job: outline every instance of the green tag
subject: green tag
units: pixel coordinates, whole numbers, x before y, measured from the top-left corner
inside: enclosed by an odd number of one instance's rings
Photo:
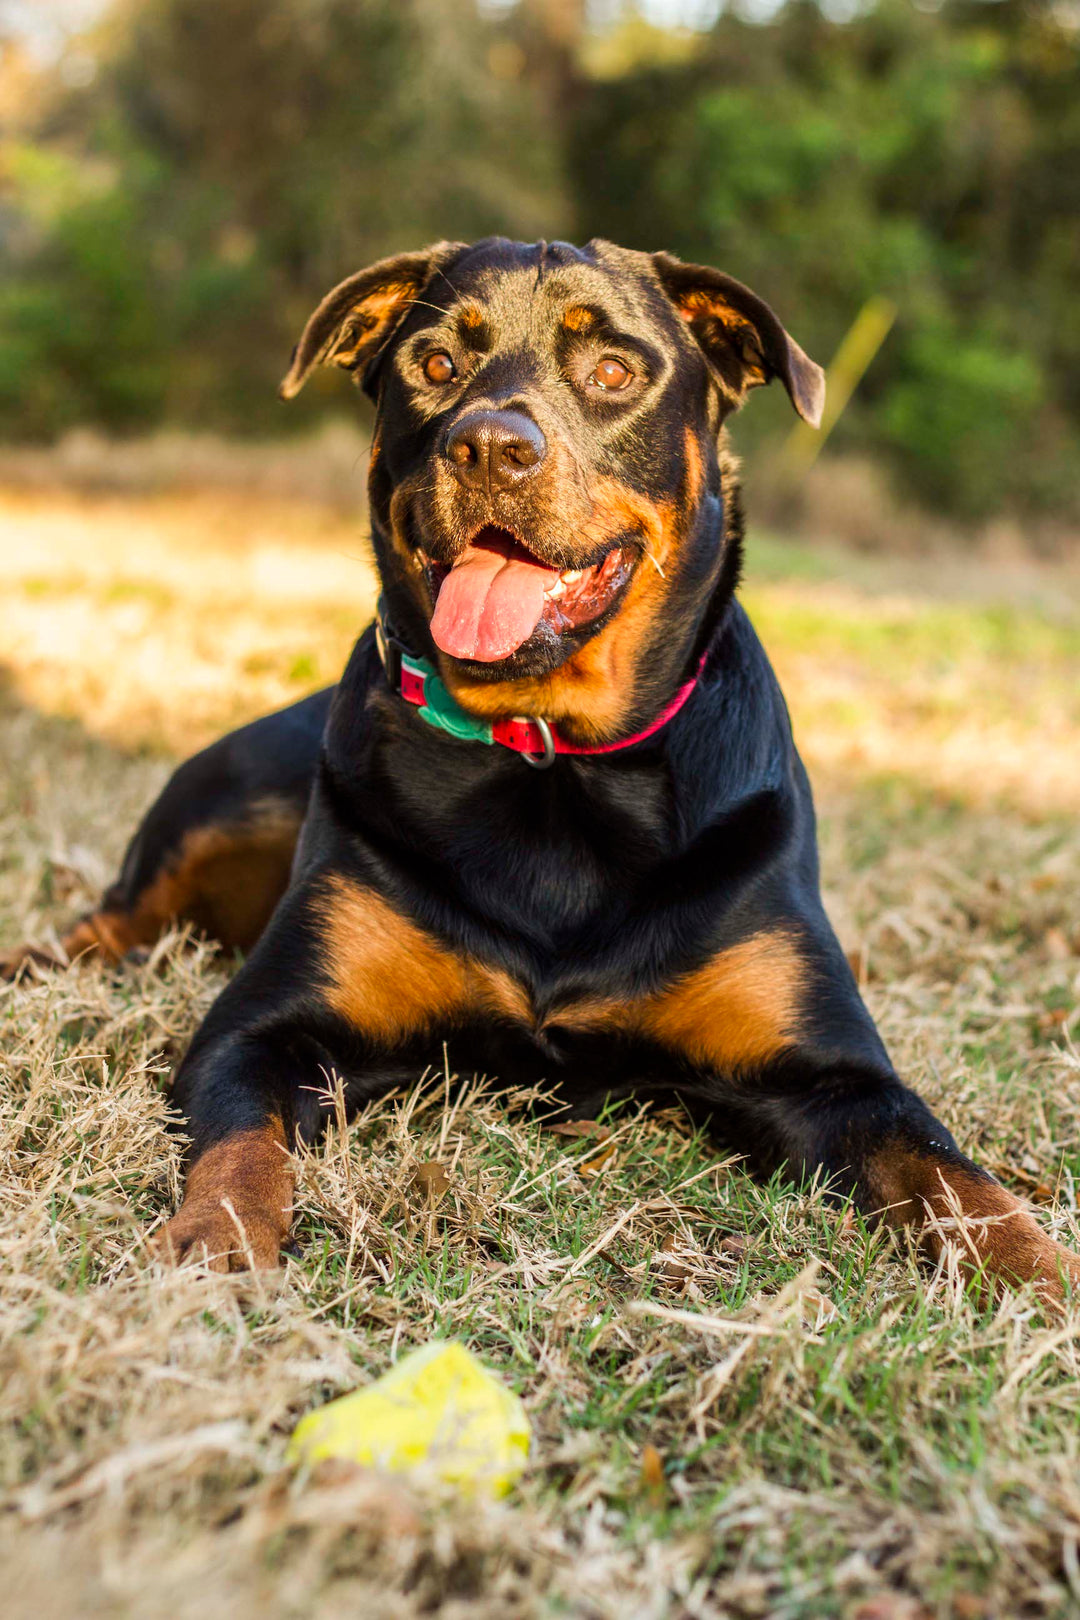
[[[432,666],[423,660],[413,658],[408,661],[425,676],[424,692],[425,702],[418,710],[420,717],[430,725],[462,740],[474,740],[492,744],[494,740],[490,723],[474,719],[457,704]]]

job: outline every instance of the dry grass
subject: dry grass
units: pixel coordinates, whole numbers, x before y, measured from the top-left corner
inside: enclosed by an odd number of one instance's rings
[[[268,499],[315,502],[346,514],[355,510],[357,490],[366,471],[369,437],[348,415],[326,420],[318,430],[285,439],[240,441],[170,428],[133,439],[116,439],[87,428],[72,430],[51,446],[0,444],[0,486],[8,490],[94,494],[111,493],[138,496],[217,491],[235,499],[236,493]]]
[[[448,1109],[439,1052],[427,1082],[334,1134],[302,1163],[299,1249],[278,1284],[146,1270],[141,1239],[176,1198],[177,1146],[160,1082],[229,968],[205,947],[171,938],[150,962],[0,990],[4,1101],[0,1139],[0,1542],[6,1614],[21,1617],[351,1616],[826,1617],[866,1620],[1068,1615],[1080,1612],[1080,1313],[1051,1329],[1022,1296],[993,1309],[825,1203],[817,1187],[757,1186],[672,1119],[621,1111],[590,1136],[558,1135],[480,1089]],[[788,686],[800,739],[818,782],[829,903],[896,1060],[970,1150],[1038,1203],[1060,1237],[1080,1245],[1080,894],[1077,616],[1061,596],[1043,604],[1047,577],[980,576],[977,593],[840,558],[822,562],[758,542],[746,595]],[[0,604],[6,683],[0,695],[0,938],[36,933],[86,902],[119,854],[126,830],[178,752],[242,717],[333,677],[372,596],[353,524],[260,495],[79,496],[26,492],[3,499]],[[281,1471],[290,1426],[313,1404],[379,1373],[401,1349],[437,1333],[462,1337],[522,1390],[536,1431],[533,1469],[510,1501],[466,1509],[362,1476],[301,1481]],[[446,1166],[451,1187],[434,1207],[416,1186],[415,1167],[432,1158]],[[641,1464],[646,1445],[664,1460],[663,1488]]]
[[[830,447],[794,483],[777,474],[776,457],[754,457],[750,467],[750,506],[759,520],[787,534],[796,534],[816,543],[837,544],[883,556],[900,555],[938,558],[956,548],[958,524],[905,495],[900,480],[890,476],[880,461]],[[1034,555],[1056,560],[1059,566],[1076,566],[1077,528],[1075,519],[1046,515],[1040,518],[995,515],[988,520],[967,526],[962,532],[965,553],[1029,562]]]

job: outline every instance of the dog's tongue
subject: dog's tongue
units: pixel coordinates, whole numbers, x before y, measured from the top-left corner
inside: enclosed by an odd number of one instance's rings
[[[542,616],[545,591],[555,582],[560,571],[529,559],[510,535],[485,528],[470,544],[441,583],[430,628],[435,643],[451,657],[489,662],[508,657],[529,638]]]

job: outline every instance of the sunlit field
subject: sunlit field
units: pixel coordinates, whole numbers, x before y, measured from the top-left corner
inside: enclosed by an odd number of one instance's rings
[[[514,1075],[488,1077],[447,1105],[454,1050],[433,1049],[430,1073],[304,1157],[295,1247],[279,1282],[148,1269],[142,1240],[177,1198],[179,1142],[168,1132],[164,1077],[232,965],[199,941],[175,934],[146,960],[0,987],[0,1481],[3,1612],[15,1617],[375,1616],[804,1617],[808,1620],[988,1620],[1080,1614],[1080,1312],[1048,1324],[1023,1294],[996,1306],[805,1186],[756,1184],[679,1118],[624,1108],[593,1125],[552,1130],[507,1105]],[[782,678],[818,797],[828,907],[896,1061],[970,1152],[1038,1207],[1057,1237],[1080,1248],[1080,590],[1066,568],[948,557],[885,559],[803,547],[752,534],[743,596]],[[49,941],[109,877],[138,814],[177,758],[233,725],[335,679],[375,597],[362,524],[331,508],[232,492],[84,495],[41,488],[0,496],[0,942]],[[314,1404],[366,1381],[433,1334],[463,1338],[523,1394],[536,1437],[529,1474],[504,1503],[461,1503],[346,1471],[293,1478],[282,1462],[291,1427]],[[441,1195],[415,1175],[431,1159],[447,1171]]]

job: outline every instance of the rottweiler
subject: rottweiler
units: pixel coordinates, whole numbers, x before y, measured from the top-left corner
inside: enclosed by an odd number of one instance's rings
[[[554,1089],[572,1117],[593,1114],[610,1097],[678,1098],[757,1171],[822,1172],[834,1194],[918,1231],[937,1253],[951,1233],[968,1266],[999,1282],[1031,1282],[1049,1305],[1080,1284],[1080,1261],[1046,1234],[1023,1205],[966,1155],[892,1066],[821,904],[812,796],[776,677],[736,595],[743,546],[739,487],[724,424],[751,388],[779,379],[800,417],[819,424],[825,378],[755,293],[721,271],[596,240],[583,247],[490,240],[438,245],[375,263],[334,287],[308,318],[280,392],[291,399],[320,362],[349,371],[376,404],[369,482],[372,540],[382,589],[376,620],[358,640],[339,685],[240,729],[179,767],[135,835],[117,881],[64,941],[67,955],[119,958],[185,918],[247,958],[207,1014],[174,1078],[191,1137],[184,1202],[157,1238],[166,1257],[206,1256],[219,1269],[275,1266],[290,1228],[292,1141],[315,1137],[327,1110],[326,1076],[341,1076],[351,1106],[414,1081],[447,1041],[454,1069]]]

